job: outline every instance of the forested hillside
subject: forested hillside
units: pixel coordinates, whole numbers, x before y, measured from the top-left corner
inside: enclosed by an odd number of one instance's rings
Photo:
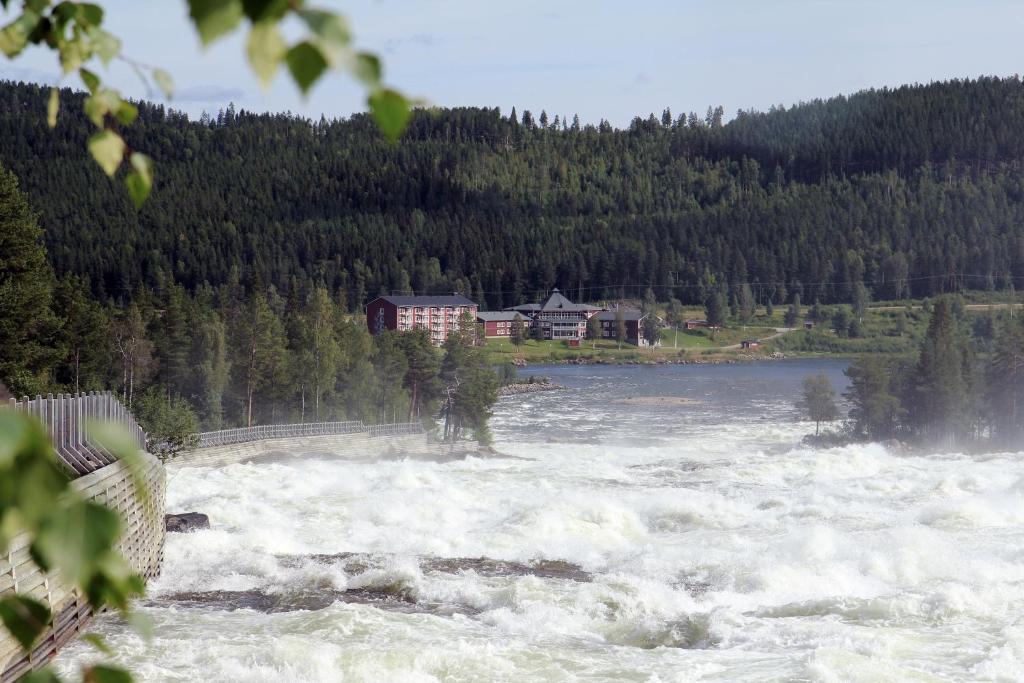
[[[106,179],[84,151],[90,127],[80,114],[79,95],[66,91],[57,129],[46,128],[47,89],[24,84],[0,84],[0,162],[16,174],[39,218],[56,274],[80,274],[100,299],[125,302],[142,288],[163,292],[174,282],[193,292],[234,282],[244,288],[273,285],[280,296],[302,300],[319,284],[352,311],[372,295],[393,290],[463,291],[491,307],[511,305],[556,285],[583,300],[638,295],[652,286],[659,299],[701,303],[711,290],[750,283],[757,298],[783,302],[799,291],[804,301],[847,301],[861,281],[875,298],[925,296],[964,289],[998,289],[1024,285],[1024,84],[1018,78],[952,82],[873,91],[761,113],[745,112],[723,125],[723,113],[637,118],[628,130],[579,125],[573,117],[479,109],[420,111],[399,145],[386,144],[366,117],[313,122],[285,115],[258,115],[229,109],[197,122],[159,106],[142,105],[137,123],[123,132],[130,145],[150,152],[158,163],[155,193],[137,213],[118,182]]]

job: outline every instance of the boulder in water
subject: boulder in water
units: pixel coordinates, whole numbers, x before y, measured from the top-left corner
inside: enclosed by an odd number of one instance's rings
[[[165,515],[165,528],[167,532],[189,532],[201,529],[206,529],[210,528],[210,524],[208,516],[204,514],[195,512],[188,512],[190,513],[170,514]]]

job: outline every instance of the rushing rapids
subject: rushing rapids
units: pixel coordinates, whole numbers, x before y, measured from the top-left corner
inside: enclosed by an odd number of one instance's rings
[[[111,614],[96,621],[122,662],[143,681],[365,681],[1022,680],[1024,668],[1024,453],[899,455],[875,444],[816,450],[799,444],[812,425],[797,422],[792,404],[803,375],[824,370],[841,389],[841,362],[787,361],[724,366],[545,368],[565,390],[505,398],[494,419],[498,456],[441,462],[408,459],[287,461],[179,471],[168,485],[169,509],[197,509],[209,514],[212,528],[168,537],[164,572],[137,608],[154,622],[154,636],[148,644]],[[58,659],[65,672],[98,655],[79,642]]]

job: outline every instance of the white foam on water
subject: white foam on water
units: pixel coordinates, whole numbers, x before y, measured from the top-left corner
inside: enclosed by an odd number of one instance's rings
[[[814,425],[793,422],[779,395],[758,394],[732,408],[716,389],[716,369],[706,368],[699,388],[637,368],[595,372],[582,367],[572,381],[598,389],[534,395],[501,403],[494,421],[499,450],[516,458],[470,458],[457,462],[312,460],[180,470],[168,485],[168,510],[206,512],[213,529],[168,537],[163,575],[148,588],[154,601],[139,608],[157,624],[154,641],[145,645],[112,615],[97,619],[98,626],[140,680],[275,681],[677,681],[788,680],[845,681],[1024,680],[1024,453],[900,455],[874,443],[818,450],[798,443]],[[180,605],[164,598],[182,592],[255,591],[277,595],[373,589],[451,611],[399,611],[339,602],[322,609],[273,613]],[[590,579],[424,569],[418,557],[571,561],[590,573]],[[695,395],[704,402],[659,413],[641,405],[610,407],[615,377],[671,395]],[[376,558],[365,571],[339,560],[314,560],[310,554],[370,553]],[[80,642],[60,656],[59,667],[68,672],[94,655]],[[575,441],[566,420],[586,434]]]

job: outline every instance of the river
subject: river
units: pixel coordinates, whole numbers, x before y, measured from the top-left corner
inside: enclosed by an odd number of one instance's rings
[[[148,644],[113,615],[100,616],[95,625],[141,681],[839,681],[1024,680],[1024,460],[1020,454],[908,456],[871,444],[819,450],[799,444],[814,425],[800,421],[792,405],[804,375],[824,371],[841,391],[843,362],[802,360],[738,365],[532,367],[567,389],[502,399],[493,421],[497,450],[508,456],[440,462],[425,460],[311,460],[179,470],[168,483],[168,510],[207,512],[213,529],[168,537],[164,571],[138,609],[155,624]],[[63,673],[97,656],[81,641],[58,658]]]

